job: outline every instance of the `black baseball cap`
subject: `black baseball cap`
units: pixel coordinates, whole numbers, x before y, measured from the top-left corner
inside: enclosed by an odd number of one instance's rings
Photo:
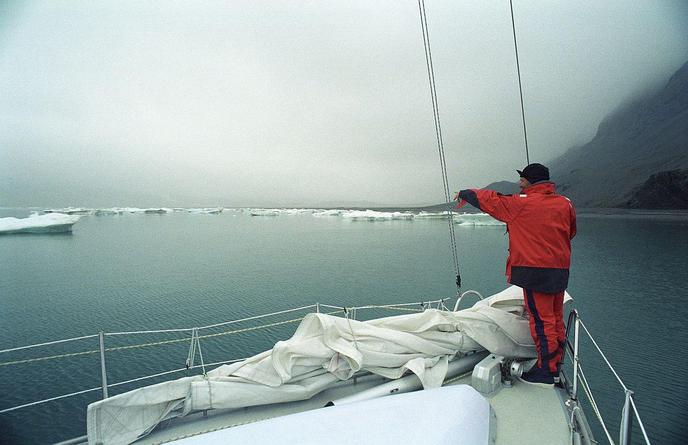
[[[531,183],[535,183],[541,181],[548,181],[550,178],[549,173],[549,169],[543,165],[538,163],[533,163],[528,165],[522,170],[516,170],[520,177],[524,178]]]

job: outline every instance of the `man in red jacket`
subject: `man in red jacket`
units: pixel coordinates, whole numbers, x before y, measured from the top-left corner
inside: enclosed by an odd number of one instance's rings
[[[555,193],[555,184],[550,181],[548,168],[537,163],[527,165],[519,174],[521,194],[505,195],[489,190],[475,189],[461,190],[456,197],[506,223],[509,236],[509,255],[506,268],[507,282],[523,288],[525,307],[530,316],[529,320],[530,330],[536,346],[538,358],[537,365],[520,378],[525,382],[540,385],[551,386],[558,375],[558,366],[564,354],[565,332],[563,317],[563,304],[564,292],[568,284],[571,249],[571,239],[576,235],[576,221],[575,210],[568,198]]]

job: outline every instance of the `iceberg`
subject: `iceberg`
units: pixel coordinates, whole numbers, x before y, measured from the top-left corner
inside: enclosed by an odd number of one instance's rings
[[[217,208],[191,208],[187,209],[188,213],[193,214],[218,214],[222,213],[224,209],[221,207]]]
[[[446,218],[450,216],[453,212],[449,211],[437,212],[428,212],[422,211],[415,215],[415,218],[422,219],[433,219]]]
[[[412,213],[398,212],[383,212],[371,210],[360,211],[360,210],[345,211],[341,216],[348,219],[355,220],[381,221],[384,220],[411,220],[415,217]]]
[[[290,216],[308,214],[314,214],[318,211],[314,209],[304,208],[250,208],[245,210],[252,216],[278,216],[285,215]]]
[[[147,208],[125,207],[115,207],[111,208],[94,209],[93,214],[97,216],[106,215],[118,215],[127,213],[136,214],[162,214],[171,213],[173,210],[169,208]]]
[[[93,215],[97,216],[112,215],[116,215],[120,213],[120,212],[113,208],[114,209],[96,209],[93,214]]]
[[[75,214],[84,215],[93,215],[97,216],[129,214],[163,214],[180,212],[184,212],[194,214],[219,214],[226,210],[222,207],[198,208],[187,208],[177,207],[173,208],[161,207],[139,208],[140,207],[120,207],[98,208],[85,208],[69,207],[61,209],[45,209],[42,213],[59,213],[71,215]]]
[[[60,233],[71,232],[73,225],[80,219],[80,215],[71,215],[60,213],[49,213],[43,215],[33,214],[26,218],[13,218],[15,217],[0,218],[0,234],[31,233]]]
[[[171,209],[159,208],[147,208],[125,207],[97,208],[65,207],[67,208],[55,209],[44,209],[42,213],[51,214],[49,213],[56,214],[56,213],[70,215],[93,215],[97,216],[110,215],[115,215],[127,213],[166,213],[172,210]]]
[[[249,209],[249,212],[250,216],[278,216],[280,212],[278,210],[274,209]]]
[[[505,225],[505,223],[498,220],[485,213],[462,213],[464,214],[455,215],[454,220],[455,224],[462,226],[498,226]]]
[[[56,213],[70,215],[85,215],[92,214],[95,210],[90,208],[72,207],[66,207],[68,208],[45,209],[42,213]]]
[[[266,217],[310,215],[314,217],[340,217],[349,221],[366,221],[415,220],[445,219],[452,214],[455,224],[465,226],[499,226],[505,224],[484,213],[468,213],[458,214],[449,210],[434,212],[421,211],[417,213],[410,211],[388,211],[349,209],[283,208],[235,208],[230,211],[245,213],[251,216],[262,216]],[[173,208],[157,207],[145,208],[127,207],[94,208],[72,207],[58,209],[44,209],[43,213],[50,214],[106,216],[128,214],[162,214],[184,212],[191,214],[212,214],[216,215],[230,210],[222,207],[190,208],[177,207]]]
[[[339,216],[341,215],[343,211],[342,210],[334,209],[330,209],[328,210],[315,210],[313,214],[313,216],[318,217],[324,217]]]
[[[296,215],[309,214],[313,214],[315,211],[315,209],[301,208],[293,208],[291,209],[284,209],[278,210],[280,213],[288,215]]]

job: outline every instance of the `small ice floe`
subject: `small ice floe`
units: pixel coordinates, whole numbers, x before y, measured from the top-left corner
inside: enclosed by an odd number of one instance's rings
[[[98,216],[105,216],[116,215],[120,213],[117,209],[113,208],[106,208],[102,209],[96,209],[93,213],[93,215]]]
[[[149,208],[127,207],[111,207],[109,208],[103,208],[93,209],[88,213],[97,216],[106,216],[128,214],[163,214],[172,212],[173,210],[169,208]]]
[[[438,212],[428,212],[422,211],[415,215],[415,218],[422,219],[435,219],[448,218],[453,212],[448,211]]]
[[[354,220],[381,221],[388,220],[411,220],[415,217],[412,213],[398,212],[383,212],[371,210],[367,210],[363,211],[359,210],[349,210],[351,211],[346,211],[341,214],[342,217],[347,219]]]
[[[147,208],[125,207],[120,207],[112,209],[120,214],[124,213],[141,214],[162,214],[171,213],[173,209],[165,208]]]
[[[224,209],[220,207],[218,208],[191,208],[187,209],[188,213],[193,214],[211,214],[216,215],[222,213]]]
[[[68,215],[86,215],[94,213],[95,209],[88,208],[74,207],[66,207],[68,208],[47,209],[43,210],[43,213],[56,213]]]
[[[112,208],[108,208],[98,209],[95,214],[99,216],[104,215],[116,215],[128,213],[144,213],[144,209],[128,207],[114,207]]]
[[[339,216],[341,215],[343,211],[342,210],[334,209],[329,209],[327,210],[314,210],[313,212],[313,216],[318,217],[324,217]]]
[[[495,219],[489,215],[485,213],[462,213],[464,214],[454,215],[454,223],[463,226],[500,226],[506,224],[502,222]]]
[[[58,213],[70,215],[85,215],[106,216],[126,214],[162,214],[171,213],[177,209],[155,207],[149,208],[127,207],[92,208],[68,207],[61,209],[46,209],[42,212],[47,214],[54,213]]]
[[[279,216],[280,212],[276,209],[249,209],[249,212],[250,216]]]
[[[71,232],[73,225],[80,219],[80,215],[71,215],[59,213],[50,213],[42,215],[33,214],[26,218],[16,218],[12,217],[4,218],[0,218],[0,234],[33,233],[58,233]]]
[[[315,211],[315,209],[299,208],[292,208],[288,209],[273,209],[279,212],[280,214],[293,216],[294,215],[313,214]]]
[[[252,216],[291,216],[307,214],[312,214],[317,211],[315,209],[301,208],[250,208],[245,210]]]
[[[126,214],[132,214],[143,213],[144,209],[137,208],[131,207],[113,207],[115,208],[104,209],[100,209],[104,211],[104,214],[119,214],[117,215]]]

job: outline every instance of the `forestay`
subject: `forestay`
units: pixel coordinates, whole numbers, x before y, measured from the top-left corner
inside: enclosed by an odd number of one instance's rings
[[[189,377],[141,388],[90,404],[87,413],[87,431],[89,443],[127,444],[148,433],[163,420],[206,409],[227,409],[308,399],[338,381],[351,378],[356,372],[366,371],[391,379],[399,378],[408,371],[417,375],[425,388],[440,387],[446,375],[448,361],[472,351],[485,350],[508,357],[531,358],[536,355],[527,320],[523,315],[522,289],[512,286],[504,291],[477,303],[473,307],[456,312],[428,309],[421,313],[382,318],[363,322],[319,313],[307,314],[290,340],[277,342],[272,349],[237,363],[221,366],[202,376]]]

